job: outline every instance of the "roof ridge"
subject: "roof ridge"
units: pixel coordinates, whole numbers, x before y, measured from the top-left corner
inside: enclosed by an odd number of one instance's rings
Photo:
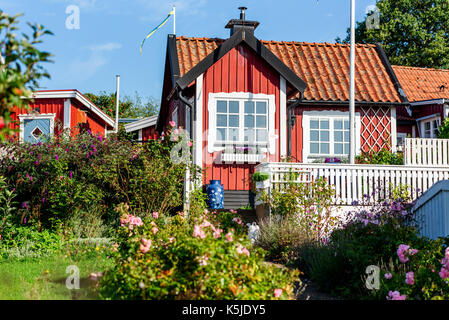
[[[424,67],[408,66],[392,65],[392,67],[397,68],[410,69],[414,69],[424,71],[428,70],[431,71],[440,71],[449,72],[449,69],[441,69],[428,67]]]

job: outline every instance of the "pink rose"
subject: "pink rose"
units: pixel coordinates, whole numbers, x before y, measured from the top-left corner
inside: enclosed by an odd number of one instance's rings
[[[275,289],[274,292],[274,297],[277,298],[281,296],[283,291],[284,290],[277,288],[279,289]]]
[[[406,283],[409,285],[413,285],[415,283],[414,276],[414,272],[410,272],[406,273]]]
[[[153,234],[156,234],[158,232],[158,228],[157,227],[153,227],[152,230]]]
[[[158,219],[159,215],[158,212],[153,212],[152,215],[153,218]]]
[[[175,127],[176,125],[177,124],[173,121],[170,121],[169,124],[171,127]]]
[[[406,300],[406,295],[401,295],[398,291],[394,291],[394,292],[390,290],[388,296],[386,297],[388,301],[389,300]]]

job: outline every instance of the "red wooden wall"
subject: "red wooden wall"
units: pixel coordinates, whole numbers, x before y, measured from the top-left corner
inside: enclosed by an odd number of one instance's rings
[[[154,140],[158,139],[159,136],[157,130],[156,132],[156,127],[155,125],[150,127],[144,128],[142,130],[142,140],[146,141],[149,140]]]
[[[209,125],[209,115],[207,110],[209,93],[217,93],[248,92],[275,95],[276,106],[275,121],[275,130],[277,135],[279,130],[279,116],[280,76],[272,67],[268,65],[250,48],[245,45],[239,45],[231,50],[204,73],[203,82],[203,135],[206,135]],[[225,190],[250,190],[250,186],[251,176],[254,171],[254,165],[250,164],[228,164],[212,163],[219,156],[220,152],[209,154],[207,150],[207,136],[203,136],[203,168],[205,168],[205,173],[202,180],[206,184],[213,179],[221,180]],[[277,138],[276,147],[276,156],[270,157],[270,161],[279,161],[279,141]]]

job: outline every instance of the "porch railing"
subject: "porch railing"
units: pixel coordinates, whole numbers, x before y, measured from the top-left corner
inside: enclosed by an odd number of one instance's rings
[[[406,138],[404,148],[403,150],[404,154],[404,164],[407,165],[440,166],[449,165],[449,139],[418,138]]]
[[[405,166],[371,165],[327,164],[278,163],[262,163],[255,167],[255,171],[267,172],[270,176],[269,188],[276,188],[277,185],[284,186],[288,183],[289,172],[297,172],[301,173],[300,177],[297,182],[301,179],[305,182],[314,180],[323,177],[327,179],[328,183],[334,187],[336,192],[335,203],[339,205],[351,205],[355,201],[361,202],[363,200],[374,202],[381,200],[390,198],[395,187],[402,186],[407,189],[412,199],[416,199],[421,193],[425,191],[438,181],[449,179],[449,167],[424,166]]]

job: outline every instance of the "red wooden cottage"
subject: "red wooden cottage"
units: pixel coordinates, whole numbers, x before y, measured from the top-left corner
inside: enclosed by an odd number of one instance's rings
[[[136,139],[139,141],[145,141],[155,139],[159,136],[156,130],[156,125],[158,117],[157,115],[148,117],[134,121],[125,125],[125,132],[131,132],[136,133]]]
[[[398,109],[398,139],[403,140],[408,136],[413,137],[432,138],[436,138],[438,128],[445,118],[449,117],[449,70],[426,68],[396,66],[392,66],[410,102],[410,107]]]
[[[114,127],[114,120],[108,116],[99,108],[77,90],[42,90],[33,93],[33,101],[30,105],[30,109],[13,109],[12,116],[13,121],[10,125],[10,128],[19,129],[19,137],[21,141],[35,143],[49,136],[58,135],[65,131],[69,131],[72,136],[77,134],[80,129],[90,130],[94,134],[107,135],[107,130],[112,130]]]
[[[179,37],[168,35],[164,80],[160,111],[157,126],[158,133],[171,121],[187,129],[194,141],[194,163],[204,169],[203,184],[214,178],[220,180],[225,189],[225,208],[231,199],[245,198],[246,204],[251,195],[250,188],[251,176],[257,163],[263,161],[278,162],[289,156],[296,162],[317,162],[329,157],[347,158],[349,150],[349,46],[342,44],[266,41],[257,39],[253,34],[259,22],[245,20],[243,11],[239,20],[230,20],[226,27],[230,29],[229,39]],[[370,45],[356,45],[356,113],[357,151],[367,151],[396,146],[396,108],[408,104],[386,56],[380,46]]]

